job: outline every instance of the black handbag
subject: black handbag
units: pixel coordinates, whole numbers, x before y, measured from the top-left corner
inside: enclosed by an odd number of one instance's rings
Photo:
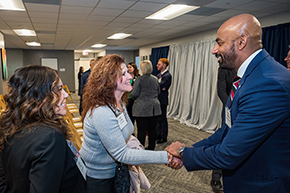
[[[129,172],[128,165],[120,163],[121,162],[116,162],[116,170],[114,184],[114,189],[116,193],[129,193],[130,189],[130,176]]]

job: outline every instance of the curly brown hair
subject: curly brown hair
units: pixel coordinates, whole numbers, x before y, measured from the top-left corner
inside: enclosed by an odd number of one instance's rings
[[[92,71],[89,77],[84,89],[83,102],[83,109],[82,116],[83,120],[90,109],[92,113],[92,110],[100,106],[105,106],[109,104],[113,107],[115,107],[117,103],[115,96],[115,91],[117,87],[117,79],[122,77],[122,73],[121,64],[125,62],[123,58],[115,54],[112,55],[107,55],[103,57],[97,62]],[[126,92],[121,99],[125,104],[127,102],[128,94]]]
[[[60,130],[67,139],[70,137],[67,130],[67,125],[65,121],[54,112],[59,99],[60,92],[56,86],[60,79],[56,71],[48,67],[43,66],[29,65],[16,70],[14,74],[10,79],[8,83],[8,92],[4,97],[6,104],[5,110],[0,117],[0,152],[2,151],[8,138],[34,124],[44,124]]]

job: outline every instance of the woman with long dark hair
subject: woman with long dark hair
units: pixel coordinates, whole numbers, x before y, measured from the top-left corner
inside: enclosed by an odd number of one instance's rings
[[[128,65],[128,71],[132,78],[130,82],[130,83],[133,87],[135,81],[139,75],[139,71],[136,64],[134,62],[130,62]],[[134,102],[134,101],[131,96],[131,92],[129,92],[128,102],[127,106],[127,110],[130,118],[134,126],[135,119],[132,114],[132,109]]]
[[[133,89],[130,83],[132,78],[128,71],[124,60],[119,55],[107,55],[100,59],[94,68],[89,78],[83,98],[83,113],[84,139],[80,153],[86,164],[87,168],[87,193],[114,193],[114,184],[116,165],[116,161],[126,164],[135,165],[154,163],[158,164],[171,162],[172,156],[165,151],[150,151],[131,149],[127,147],[126,142],[130,137],[134,129],[133,125],[128,115],[125,105],[128,98],[127,93]]]
[[[26,66],[16,70],[14,74],[10,79],[8,83],[8,92],[4,97],[6,104],[6,108],[0,117],[0,150],[1,154],[0,173],[0,192],[14,192],[29,193],[27,192],[56,193],[76,193],[85,192],[85,187],[83,178],[76,165],[75,157],[67,142],[70,136],[67,129],[67,123],[60,117],[66,114],[66,99],[68,95],[63,89],[63,84],[56,71],[48,67],[40,66]]]

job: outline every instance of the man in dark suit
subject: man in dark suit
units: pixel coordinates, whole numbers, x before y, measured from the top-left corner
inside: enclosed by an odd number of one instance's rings
[[[160,101],[162,114],[159,118],[158,120],[157,127],[157,143],[162,143],[167,142],[168,130],[167,114],[168,96],[168,89],[170,88],[171,84],[172,77],[167,68],[169,64],[169,61],[165,58],[160,58],[157,64],[157,70],[161,72],[157,75],[157,76],[159,83],[161,91],[161,92],[158,97],[159,101]]]
[[[236,92],[229,97],[226,110],[225,123],[210,137],[194,144],[190,147],[186,147],[177,141],[165,149],[175,155],[183,158],[184,165],[188,171],[207,169],[214,169],[221,168],[223,171],[224,192],[233,192],[237,193],[242,192],[261,192],[265,193],[269,192],[282,193],[290,192],[290,94],[290,71],[286,70],[284,66],[274,60],[262,47],[261,41],[262,31],[260,23],[254,16],[247,14],[242,14],[231,18],[221,25],[217,33],[216,43],[211,53],[218,57],[218,62],[221,67],[235,70],[240,78],[240,82],[236,81],[234,85],[238,88],[231,90]],[[177,164],[172,163],[170,167],[177,168]]]
[[[218,96],[223,104],[222,116],[221,116],[223,121],[224,119],[224,110],[226,106],[227,101],[229,97],[232,86],[233,81],[236,74],[234,70],[231,70],[224,68],[219,67],[218,71],[218,75],[217,88]],[[214,169],[212,173],[212,177],[211,184],[212,188],[217,191],[221,191],[223,190],[221,181],[220,180],[220,179],[222,175],[222,170],[220,169]]]
[[[83,91],[86,83],[87,83],[89,75],[91,74],[91,69],[94,67],[95,63],[95,59],[91,59],[90,62],[90,69],[89,69],[82,74],[81,77],[81,82],[80,89],[79,94],[80,92],[80,98],[79,113],[81,114],[83,109],[82,108],[82,101]]]

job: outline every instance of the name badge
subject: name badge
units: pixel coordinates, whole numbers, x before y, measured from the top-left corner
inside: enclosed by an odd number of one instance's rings
[[[72,142],[73,141],[67,140],[67,143],[69,147],[74,155],[74,159],[78,168],[85,180],[86,180],[87,169],[83,161],[80,157],[79,151],[77,150],[75,146]]]
[[[127,124],[126,117],[125,119],[124,113],[123,113],[119,114],[119,116],[117,118],[120,129],[123,130],[123,129]]]
[[[161,78],[159,78],[158,80],[159,84],[161,82]]]
[[[230,109],[227,107],[225,107],[225,120],[226,126],[227,124],[230,129],[231,127],[231,118]]]

